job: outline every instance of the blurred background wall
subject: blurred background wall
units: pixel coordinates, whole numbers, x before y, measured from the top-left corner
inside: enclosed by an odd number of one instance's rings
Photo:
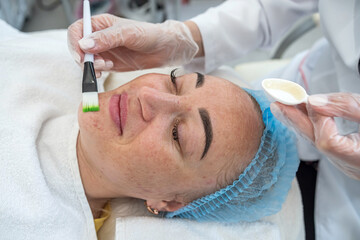
[[[82,17],[82,0],[0,0],[0,19],[4,20],[14,27],[25,32],[29,32],[53,29],[65,29],[74,21]],[[91,5],[92,15],[104,13],[108,13],[127,18],[143,21],[154,22],[161,22],[167,19],[173,19],[183,21],[195,16],[203,12],[209,8],[220,4],[226,0],[89,0]],[[302,36],[292,40],[291,45],[286,47],[286,51],[282,54],[281,58],[290,58],[300,51],[307,49],[312,45],[315,40],[322,36],[321,31],[319,26],[310,30],[300,34]],[[263,49],[257,50],[249,54],[245,57],[234,61],[233,65],[244,62],[250,62],[269,59],[273,57],[277,46],[271,49]],[[301,27],[302,21],[293,29]]]
[[[67,28],[72,22],[81,17],[82,13],[81,7],[82,5],[82,0],[0,0],[0,17],[16,28],[26,32],[52,29]],[[167,19],[186,20],[204,11],[208,8],[220,4],[224,0],[90,0],[92,14],[94,15],[107,12],[124,17],[143,21],[156,22],[161,22]]]

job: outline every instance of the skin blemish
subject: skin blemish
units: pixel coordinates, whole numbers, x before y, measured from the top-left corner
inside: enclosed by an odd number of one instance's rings
[[[99,124],[97,123],[99,122],[93,122],[92,127],[100,131],[103,131],[103,126]]]
[[[202,176],[202,178],[204,181],[206,185],[212,185],[214,182],[214,180],[210,178],[209,178],[206,176]]]
[[[211,186],[215,185],[216,181],[214,179],[210,178],[209,177],[206,181],[205,179],[205,185],[207,186]]]

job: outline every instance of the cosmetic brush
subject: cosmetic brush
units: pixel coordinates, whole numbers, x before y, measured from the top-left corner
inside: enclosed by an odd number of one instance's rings
[[[82,104],[83,108],[83,112],[95,111],[99,111],[98,90],[96,77],[94,67],[94,55],[86,53],[84,57],[84,68],[82,84],[82,97],[83,99]],[[91,16],[90,9],[90,5],[88,0],[83,0],[83,37],[85,37],[92,33]]]

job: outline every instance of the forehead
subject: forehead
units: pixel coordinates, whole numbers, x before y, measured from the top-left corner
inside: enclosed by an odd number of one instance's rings
[[[208,86],[206,103],[208,106],[214,129],[214,139],[216,136],[223,141],[218,141],[218,144],[222,142],[226,145],[236,145],[246,126],[248,121],[247,120],[252,114],[253,108],[252,104],[246,92],[239,87],[225,80],[214,79],[213,77],[209,77],[207,83]]]
[[[259,126],[261,120],[255,109],[255,106],[246,92],[239,87],[226,80],[211,76],[206,76],[206,81],[202,89],[199,88],[201,99],[198,100],[201,107],[207,108],[210,116],[213,127],[213,142],[208,154],[207,159],[211,162],[215,161],[217,165],[226,164],[219,159],[224,159],[237,158],[241,161],[247,162],[256,151],[261,136]]]

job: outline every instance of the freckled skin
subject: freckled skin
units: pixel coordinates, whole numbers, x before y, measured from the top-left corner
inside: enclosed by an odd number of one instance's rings
[[[259,121],[250,98],[242,89],[225,80],[207,75],[203,86],[195,88],[196,74],[185,75],[177,78],[178,93],[172,89],[169,76],[160,74],[146,74],[125,85],[111,91],[99,94],[100,112],[83,113],[80,105],[79,110],[80,140],[84,157],[81,161],[86,161],[87,165],[93,171],[101,170],[101,180],[90,178],[89,169],[82,168],[81,173],[87,194],[99,198],[133,197],[142,199],[163,200],[174,200],[176,196],[192,192],[202,193],[198,197],[217,191],[217,182],[219,171],[229,165],[229,161],[236,161],[240,163],[251,159],[260,142],[261,132],[256,129]],[[125,92],[128,94],[128,113],[123,135],[119,136],[118,130],[110,116],[108,106],[111,96]],[[198,112],[199,108],[206,108],[210,116],[213,132],[213,139],[208,152],[204,158],[200,160],[204,147],[204,129]],[[172,136],[175,120],[180,118],[182,134],[180,138],[189,148],[185,158],[181,148]],[[225,171],[239,171],[230,168]],[[242,142],[238,139],[248,139]],[[255,136],[256,131],[260,132]]]

